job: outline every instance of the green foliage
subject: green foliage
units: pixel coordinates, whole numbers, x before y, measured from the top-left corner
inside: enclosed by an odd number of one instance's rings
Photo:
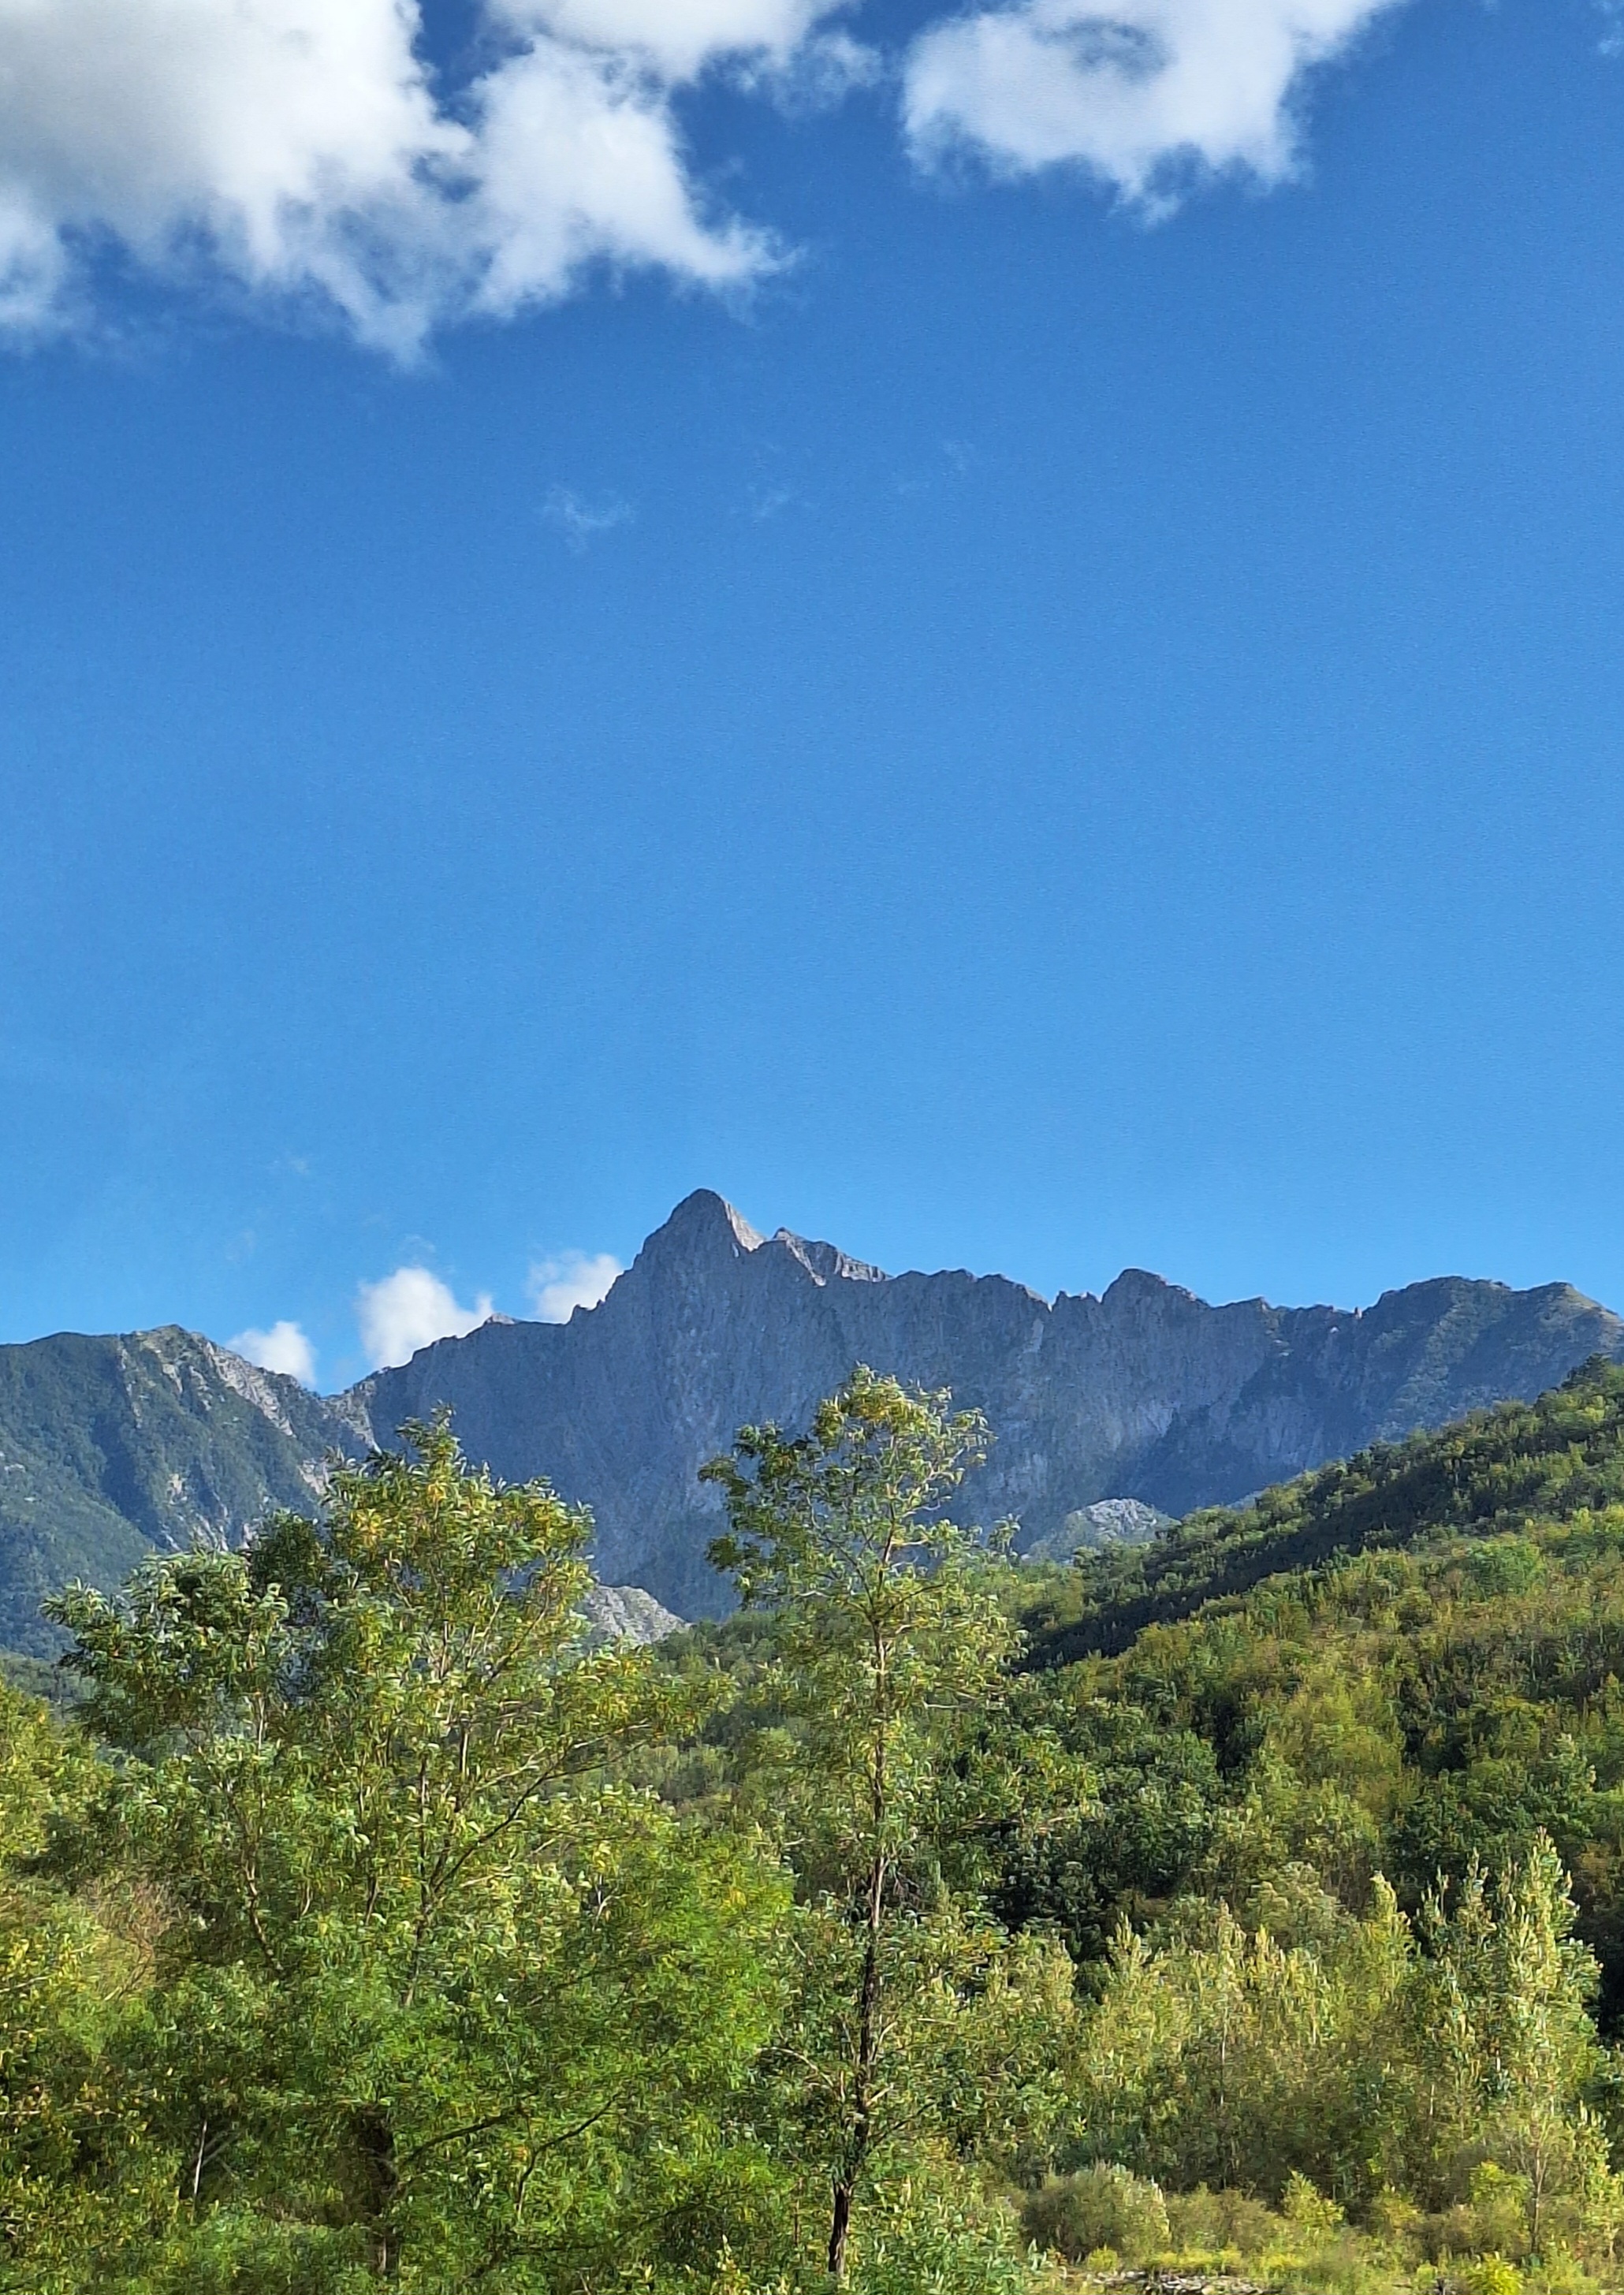
[[[170,2161],[150,2141],[144,2121],[150,2095],[112,2071],[120,2050],[142,2035],[141,1989],[150,1964],[151,1926],[143,1906],[109,1889],[96,1898],[77,1898],[53,1885],[37,1868],[54,1819],[82,1818],[98,1789],[95,1768],[83,1743],[64,1732],[43,1706],[7,1691],[0,1694],[0,2283],[68,2291],[111,2271],[126,2238],[163,2220],[167,2209]]]
[[[1065,2275],[1173,2258],[1326,2295],[1586,2295],[1618,2283],[1624,2060],[1608,2042],[1624,2001],[1624,1373],[1595,1368],[1555,1395],[1307,1478],[1242,1515],[1198,1517],[1145,1552],[1033,1573],[946,1515],[986,1436],[977,1418],[860,1369],[796,1439],[761,1427],[709,1469],[730,1516],[714,1557],[737,1575],[747,1607],[652,1653],[591,1646],[577,1620],[589,1523],[542,1485],[504,1490],[467,1466],[444,1425],[410,1429],[410,1450],[336,1471],[320,1517],[275,1516],[241,1555],[204,1548],[143,1561],[117,1600],[79,1587],[52,1605],[78,1695],[57,1709],[0,1688],[0,2286],[75,2295],[357,2295],[364,2286],[518,2295],[1015,2295]]]
[[[1072,2156],[1121,2160],[1178,2190],[1205,2184],[1262,2192],[1277,2201],[1293,2170],[1357,2189],[1370,2173],[1372,2146],[1391,2139],[1398,2109],[1391,2068],[1409,1940],[1389,1895],[1366,1921],[1338,1920],[1311,1945],[1285,1945],[1264,1931],[1245,1932],[1226,1907],[1158,1948],[1125,1928],[1119,1935],[1100,1993],[1076,2037],[1076,2118],[1063,2150]]]
[[[1462,2201],[1498,2217],[1490,2230],[1473,2221],[1470,2241],[1540,2253],[1553,2233],[1609,2238],[1621,2198],[1585,2093],[1603,2058],[1587,2009],[1595,1964],[1571,1936],[1572,1905],[1548,1842],[1489,1884],[1475,1868],[1460,1891],[1431,1899],[1418,1935],[1383,1883],[1361,1921],[1326,1905],[1313,1944],[1284,1944],[1264,1929],[1247,1933],[1226,1907],[1156,1948],[1125,1929],[1076,2041],[1074,2152],[1124,2160],[1179,2189],[1205,2183],[1266,2193],[1300,2228],[1328,2234],[1350,2206],[1367,2215],[1386,2190],[1408,2190],[1440,2209]]]
[[[1340,1556],[1406,1544],[1447,1529],[1489,1532],[1555,1515],[1565,1518],[1624,1505],[1624,1367],[1598,1357],[1533,1404],[1506,1403],[1434,1433],[1370,1449],[1268,1491],[1245,1510],[1212,1509],[1193,1515],[1153,1543],[1079,1557],[1082,1588],[1080,1616],[1057,1625],[1032,1653],[1037,1663],[1066,1662],[1098,1651],[1121,1652],[1144,1627],[1187,1616],[1205,1602],[1240,1593],[1283,1572],[1314,1569]],[[1525,1572],[1530,1564],[1503,1556],[1494,1566],[1500,1573]],[[1522,1586],[1484,1587],[1485,1591],[1527,1590]]]
[[[1033,2295],[1043,2277],[1021,2246],[1010,2210],[984,2200],[969,2179],[926,2166],[879,2193],[861,2227],[850,2280],[859,2295]]]
[[[1281,2240],[1281,2220],[1257,2197],[1225,2186],[1215,2191],[1198,2184],[1193,2192],[1166,2195],[1171,2246],[1178,2251],[1252,2258],[1261,2255]]]
[[[1029,1727],[1041,1729],[1096,1780],[1092,1801],[1008,1831],[992,1902],[1006,1923],[1056,1925],[1080,1960],[1099,1962],[1119,1922],[1153,1927],[1183,1897],[1225,1900],[1249,1926],[1286,1869],[1306,1871],[1348,1911],[1361,1911],[1378,1872],[1414,1918],[1440,1874],[1459,1885],[1475,1859],[1489,1872],[1525,1857],[1543,1833],[1572,1877],[1579,1934],[1602,1964],[1597,2010],[1604,2034],[1624,2021],[1624,1505],[1618,1498],[1621,1370],[1610,1365],[1584,1374],[1535,1407],[1516,1406],[1266,1496],[1257,1516],[1329,1534],[1356,1499],[1379,1499],[1404,1543],[1293,1570],[1128,1637],[1122,1611],[1106,1605],[1092,1564],[1072,1575],[1099,1596],[1098,1639],[1127,1642],[1121,1653],[1031,1673],[1014,1694]],[[1163,1542],[1174,1558],[1200,1550],[1221,1576],[1228,1549],[1208,1519]],[[1233,1518],[1246,1569],[1259,1557],[1253,1517]],[[1055,1656],[1065,1633],[1040,1629],[1037,1646]],[[1193,1605],[1212,1571],[1174,1605]]]
[[[1313,2238],[1326,2238],[1345,2220],[1345,2209],[1323,2194],[1300,2170],[1294,2169],[1287,2177],[1280,2204],[1281,2213],[1286,2221]]]

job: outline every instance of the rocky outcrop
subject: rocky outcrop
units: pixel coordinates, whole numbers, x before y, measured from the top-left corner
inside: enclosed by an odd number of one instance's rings
[[[1098,1501],[1067,1514],[1057,1528],[1026,1543],[1020,1558],[1028,1564],[1068,1563],[1081,1552],[1097,1552],[1110,1547],[1147,1545],[1172,1518],[1141,1499],[1114,1498]]]
[[[1277,1308],[1259,1299],[1215,1307],[1152,1274],[1130,1270],[1104,1293],[1044,1299],[1006,1278],[955,1272],[894,1276],[785,1231],[763,1237],[717,1195],[701,1191],[681,1204],[600,1303],[561,1326],[494,1321],[325,1400],[177,1328],[119,1338],[59,1337],[0,1350],[0,1646],[37,1649],[39,1596],[74,1573],[110,1585],[151,1546],[239,1535],[273,1507],[310,1505],[330,1451],[356,1454],[445,1403],[467,1451],[508,1480],[546,1474],[565,1497],[592,1507],[600,1577],[642,1589],[688,1617],[716,1610],[726,1595],[703,1559],[720,1517],[696,1470],[746,1423],[770,1418],[794,1429],[859,1360],[983,1409],[997,1438],[990,1458],[962,1494],[966,1519],[1017,1519],[1023,1547],[1068,1536],[1068,1520],[1106,1499],[1136,1499],[1169,1515],[1236,1499],[1324,1460],[1504,1398],[1532,1398],[1594,1352],[1624,1357],[1624,1321],[1563,1284],[1524,1292],[1453,1277],[1387,1294],[1367,1311]]]
[[[587,1624],[589,1639],[595,1643],[626,1642],[640,1647],[657,1643],[681,1629],[685,1622],[638,1586],[592,1586],[580,1605]]]

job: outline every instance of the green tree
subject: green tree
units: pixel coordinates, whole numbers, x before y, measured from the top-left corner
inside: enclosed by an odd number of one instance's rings
[[[70,1662],[86,1684],[86,1718],[118,1755],[104,1823],[86,1845],[160,1892],[165,1909],[143,2062],[126,2062],[157,2098],[153,2123],[182,2162],[181,2209],[167,2246],[143,2265],[153,2285],[212,2286],[312,2291],[358,2282],[542,2291],[620,2264],[674,2268],[715,2242],[718,2193],[741,2177],[729,2102],[773,2022],[781,1883],[748,1844],[690,1827],[618,1774],[626,1751],[681,1725],[690,1707],[641,1652],[583,1647],[578,1616],[589,1521],[540,1483],[504,1489],[467,1466],[445,1425],[407,1429],[413,1451],[337,1472],[319,1519],[278,1518],[243,1552],[154,1557],[118,1601],[77,1588],[52,1606],[77,1639]]]
[[[855,2208],[907,2145],[951,2139],[955,2105],[973,2097],[980,2139],[996,2141],[998,2116],[1027,2077],[1027,2005],[1044,1990],[1040,1953],[1018,1968],[972,1893],[954,1895],[954,1863],[990,1815],[968,1740],[998,1702],[1016,1637],[987,1580],[984,1538],[952,1524],[942,1509],[987,1443],[983,1420],[861,1368],[817,1410],[806,1435],[790,1440],[771,1425],[742,1429],[731,1455],[703,1469],[725,1496],[730,1529],[710,1548],[713,1564],[733,1573],[744,1601],[769,1613],[778,1662],[770,1684],[781,1727],[763,1734],[755,1752],[771,1768],[783,1836],[799,1879],[804,1914],[796,1930],[804,1981],[792,2041],[778,2058],[799,2097],[803,2144],[823,2162],[829,2191],[826,2269],[836,2283],[846,2277]]]
[[[1184,1933],[1154,1946],[1124,1926],[1117,1937],[1098,1998],[1084,2014],[1073,2054],[1076,2116],[1066,2151],[1073,2159],[1122,2162],[1180,2191],[1204,2182],[1278,2196],[1293,2169],[1355,2201],[1402,2167],[1412,2092],[1401,2046],[1413,1944],[1408,1926],[1385,1887],[1378,1884],[1368,1917],[1357,1923],[1323,1898],[1313,1906],[1266,1905],[1277,1927],[1308,1930],[1312,1941],[1285,1943],[1265,1925],[1248,1932],[1225,1907],[1189,1908]]]
[[[1427,1901],[1421,1927],[1431,1951],[1416,1973],[1413,2010],[1417,2051],[1426,2071],[1435,2170],[1447,2177],[1457,2157],[1483,2156],[1521,2180],[1527,2194],[1528,2241],[1537,2254],[1545,2242],[1555,2202],[1565,2201],[1593,2216],[1617,2220],[1620,2199],[1601,2130],[1584,2106],[1584,2090],[1604,2063],[1588,2008],[1598,1981],[1595,1957],[1572,1936],[1574,1908],[1564,1872],[1550,1842],[1541,1834],[1525,1858],[1506,1865],[1493,1885],[1475,1862],[1451,1899],[1441,1889]]]

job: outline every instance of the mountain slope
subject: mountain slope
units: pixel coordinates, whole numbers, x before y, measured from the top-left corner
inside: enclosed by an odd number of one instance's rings
[[[329,1450],[364,1450],[369,1433],[344,1398],[324,1401],[286,1377],[257,1369],[207,1339],[172,1327],[118,1338],[64,1335],[0,1350],[0,1646],[26,1652],[52,1646],[37,1615],[41,1597],[76,1575],[110,1587],[153,1547],[182,1547],[200,1535],[233,1539],[277,1506],[308,1507],[320,1486],[319,1465]]]
[[[309,1505],[327,1452],[355,1454],[445,1403],[468,1452],[509,1480],[542,1474],[595,1512],[600,1577],[641,1587],[686,1616],[717,1609],[722,1591],[702,1559],[718,1518],[696,1472],[744,1423],[769,1417],[792,1427],[861,1360],[984,1409],[997,1438],[991,1460],[964,1493],[970,1517],[1017,1517],[1026,1544],[1061,1532],[1067,1516],[1103,1499],[1136,1498],[1172,1515],[1237,1499],[1326,1460],[1508,1397],[1532,1398],[1594,1353],[1624,1357],[1624,1321],[1563,1284],[1521,1291],[1450,1278],[1388,1294],[1369,1310],[1280,1309],[1256,1299],[1215,1308],[1148,1273],[1128,1271],[1103,1295],[1043,1299],[1002,1277],[883,1272],[786,1231],[764,1239],[719,1197],[701,1190],[679,1206],[599,1306],[559,1325],[493,1322],[325,1400],[174,1327],[118,1339],[65,1335],[0,1350],[0,1646],[40,1649],[39,1595],[75,1573],[110,1585],[149,1547],[241,1533],[273,1507]]]
[[[1624,1368],[1597,1357],[1532,1403],[1506,1402],[1437,1431],[1416,1433],[1401,1443],[1377,1445],[1261,1494],[1246,1508],[1197,1511],[1149,1543],[1104,1548],[1083,1557],[1066,1594],[1076,1614],[1057,1620],[1034,1640],[1032,1661],[1041,1667],[1125,1651],[1147,1627],[1177,1622],[1277,1578],[1318,1570],[1360,1554],[1457,1534],[1483,1538],[1519,1532],[1531,1522],[1571,1522],[1581,1515],[1612,1523],[1614,1542],[1624,1527]]]

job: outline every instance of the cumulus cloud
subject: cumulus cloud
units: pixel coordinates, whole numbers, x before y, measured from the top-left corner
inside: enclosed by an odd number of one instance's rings
[[[281,1319],[267,1329],[248,1328],[224,1342],[229,1351],[263,1369],[290,1376],[309,1388],[315,1384],[315,1357],[314,1346],[297,1321]]]
[[[415,1352],[442,1337],[465,1335],[490,1318],[494,1307],[491,1296],[481,1294],[474,1308],[461,1306],[445,1283],[422,1266],[404,1266],[379,1281],[361,1283],[355,1305],[363,1344],[371,1368],[404,1364]]]
[[[419,53],[418,0],[0,0],[0,326],[38,331],[69,323],[97,256],[112,249],[153,270],[208,268],[254,293],[325,304],[367,341],[409,357],[433,325],[478,311],[502,316],[566,293],[589,265],[654,265],[685,282],[722,289],[749,280],[772,260],[768,241],[734,218],[714,214],[693,180],[672,106],[673,92],[728,58],[783,60],[833,7],[830,0],[486,0],[485,69],[466,86],[434,86]]]
[[[528,1288],[538,1319],[552,1322],[567,1322],[576,1307],[592,1308],[602,1299],[623,1270],[620,1262],[609,1254],[588,1254],[575,1250],[535,1263],[530,1270]]]
[[[107,265],[215,280],[259,302],[335,314],[363,341],[410,360],[435,328],[478,314],[502,320],[568,293],[598,267],[653,267],[681,284],[725,292],[757,279],[779,259],[769,233],[721,208],[698,180],[679,123],[682,93],[716,71],[781,102],[828,101],[889,69],[852,34],[860,0],[474,0],[477,66],[453,85],[435,78],[420,55],[422,0],[0,0],[0,334],[41,334],[86,320]],[[959,12],[944,0],[903,60],[903,107],[908,137],[924,160],[963,151],[1010,175],[1066,162],[1090,169],[1132,200],[1164,208],[1192,173],[1233,170],[1271,183],[1291,172],[1303,80],[1398,0],[1008,0]],[[1596,0],[1614,32],[1624,0]]]
[[[1189,173],[1241,171],[1268,184],[1289,175],[1297,157],[1297,109],[1305,74],[1333,58],[1376,18],[1401,0],[1017,0],[1017,4],[976,12],[931,26],[916,40],[906,62],[905,122],[916,151],[926,159],[967,150],[1000,172],[1018,175],[1067,162],[1088,168],[1134,201],[1165,209]]]
[[[207,250],[229,274],[253,289],[320,290],[371,339],[398,341],[418,326],[435,269],[450,257],[448,219],[436,173],[467,163],[469,133],[438,111],[412,51],[413,20],[393,0],[0,0],[0,287],[12,322],[45,323],[58,314],[78,257],[108,235],[143,263],[167,265]]]

